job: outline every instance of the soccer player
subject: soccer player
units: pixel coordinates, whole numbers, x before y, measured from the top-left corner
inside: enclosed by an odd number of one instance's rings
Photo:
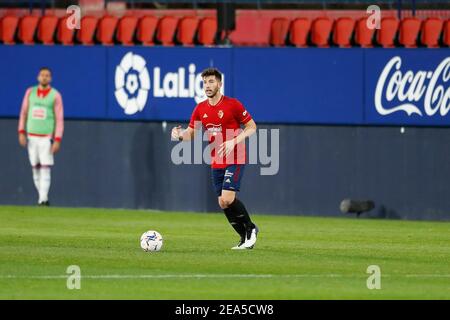
[[[50,188],[51,178],[51,167],[54,163],[54,154],[59,151],[64,128],[62,97],[58,91],[50,86],[52,77],[50,68],[44,67],[39,70],[38,79],[38,85],[27,89],[22,104],[21,108],[18,128],[19,136],[19,144],[24,147],[28,146],[28,151],[29,159],[32,169],[34,184],[38,192],[39,197],[38,204],[42,206],[49,206],[48,193]]]
[[[201,73],[207,99],[196,106],[192,114],[189,125],[185,130],[179,126],[172,128],[172,139],[181,141],[192,140],[195,132],[202,127],[207,131],[210,143],[211,153],[212,180],[218,198],[218,202],[229,222],[240,236],[240,243],[231,249],[252,249],[257,241],[258,228],[252,221],[243,203],[235,195],[240,189],[240,183],[245,169],[245,149],[244,140],[256,132],[256,125],[250,114],[238,100],[222,95],[220,91],[222,84],[222,74],[216,68],[208,68]],[[242,124],[245,130],[240,129]]]

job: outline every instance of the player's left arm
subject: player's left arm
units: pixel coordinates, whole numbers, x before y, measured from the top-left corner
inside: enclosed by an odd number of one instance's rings
[[[244,129],[239,135],[235,137],[235,144],[238,144],[245,140],[248,137],[252,135],[256,132],[257,126],[254,120],[252,119],[249,120],[249,121],[244,124]]]
[[[61,146],[61,142],[63,134],[64,128],[64,115],[62,98],[60,94],[61,93],[57,93],[55,100],[54,110],[55,112],[55,122],[56,120],[55,127],[54,142],[52,146],[52,153],[54,153],[58,152]]]
[[[218,156],[228,155],[234,148],[238,144],[244,141],[248,137],[252,135],[256,132],[257,126],[255,122],[247,111],[242,104],[238,102],[235,108],[235,116],[238,121],[244,126],[244,130],[231,140],[226,141],[220,145],[218,152]]]

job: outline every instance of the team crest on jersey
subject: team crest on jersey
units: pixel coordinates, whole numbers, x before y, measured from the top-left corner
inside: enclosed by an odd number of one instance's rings
[[[218,112],[218,116],[221,120],[223,118],[224,114],[225,113],[221,110],[219,110]]]

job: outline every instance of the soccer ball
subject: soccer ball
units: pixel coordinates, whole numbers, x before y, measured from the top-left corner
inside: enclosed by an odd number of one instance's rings
[[[163,239],[161,235],[156,231],[151,230],[144,233],[142,235],[140,239],[140,245],[143,250],[147,252],[157,251],[161,250],[163,243]]]

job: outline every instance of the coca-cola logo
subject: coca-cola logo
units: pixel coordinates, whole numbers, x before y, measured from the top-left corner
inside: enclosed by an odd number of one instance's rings
[[[406,112],[408,116],[415,114],[422,116],[432,116],[439,112],[441,116],[446,116],[450,109],[450,57],[445,58],[434,70],[419,70],[415,72],[412,70],[401,70],[402,60],[400,56],[395,56],[385,66],[378,80],[375,92],[375,106],[378,113],[382,115],[388,115],[400,111]]]

